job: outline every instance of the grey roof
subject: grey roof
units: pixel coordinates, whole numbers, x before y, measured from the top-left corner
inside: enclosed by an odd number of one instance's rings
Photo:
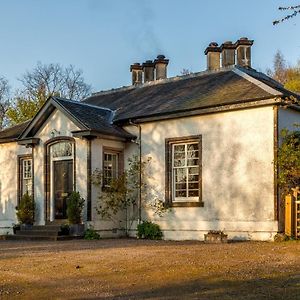
[[[84,130],[96,131],[103,134],[126,138],[133,138],[133,136],[120,127],[117,126],[112,123],[114,113],[111,109],[107,108],[100,107],[76,101],[54,97],[54,101],[55,101],[65,108],[64,109],[84,126]]]
[[[31,136],[48,117],[56,107],[63,110],[74,121],[78,124],[81,131],[88,130],[128,139],[134,137],[116,124],[125,124],[130,120],[140,119],[158,116],[162,118],[173,117],[177,114],[192,115],[209,108],[217,111],[217,107],[223,107],[227,105],[238,104],[248,105],[247,103],[255,101],[259,102],[265,99],[281,98],[293,96],[299,100],[299,96],[287,90],[280,84],[264,74],[252,69],[235,66],[214,71],[206,71],[178,77],[155,81],[138,86],[132,86],[96,93],[80,102],[54,97],[50,99],[48,105],[41,115],[37,114],[32,121],[0,132],[0,142],[11,139],[15,141],[21,133],[27,131]],[[35,130],[28,131],[28,129],[35,122]]]
[[[16,141],[21,133],[27,126],[30,122],[32,120],[27,120],[29,121],[24,122],[6,129],[0,131],[0,143],[4,143],[9,142]]]
[[[139,119],[151,116],[168,115],[184,111],[192,111],[196,109],[200,109],[238,103],[245,103],[249,101],[272,98],[276,95],[280,94],[285,95],[295,95],[285,89],[278,83],[267,76],[252,69],[248,70],[240,67],[232,67],[212,72],[202,72],[184,76],[177,77],[150,83],[135,87],[130,87],[109,92],[97,93],[87,98],[83,102],[116,110],[114,121],[118,122],[130,119]],[[255,83],[237,74],[237,70],[249,76],[253,79],[259,81],[276,90],[278,92],[273,94],[272,89],[267,90]]]

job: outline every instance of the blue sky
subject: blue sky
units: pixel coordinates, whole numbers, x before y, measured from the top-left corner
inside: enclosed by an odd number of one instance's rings
[[[83,70],[86,82],[92,84],[94,92],[130,84],[129,67],[131,63],[153,59],[159,54],[165,54],[170,60],[168,71],[170,77],[180,74],[183,68],[196,72],[205,69],[206,59],[203,52],[211,40],[220,43],[229,40],[236,41],[239,37],[246,36],[254,40],[252,66],[261,71],[272,65],[273,57],[277,49],[281,50],[288,62],[295,63],[300,57],[300,16],[276,26],[271,25],[273,20],[285,14],[276,10],[279,6],[299,4],[300,0],[296,1],[256,0],[217,0],[213,1],[195,0],[153,0],[149,1],[143,0],[0,0],[0,74],[8,79],[13,89],[21,86],[17,79],[27,70],[32,69],[39,61],[43,63],[59,63],[63,65],[72,64]]]

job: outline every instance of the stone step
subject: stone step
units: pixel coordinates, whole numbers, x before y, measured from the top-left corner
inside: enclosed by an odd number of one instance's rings
[[[48,231],[59,231],[61,230],[61,226],[59,225],[33,225],[32,229],[31,230],[35,230]],[[24,229],[26,230],[30,230],[31,229]]]
[[[16,235],[23,236],[58,236],[60,232],[61,231],[53,230],[17,230],[16,233]]]

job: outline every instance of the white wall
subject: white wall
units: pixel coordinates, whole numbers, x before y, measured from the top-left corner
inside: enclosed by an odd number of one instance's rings
[[[239,239],[270,239],[277,231],[277,224],[274,220],[273,159],[273,107],[267,107],[244,110],[149,123],[142,124],[142,152],[144,158],[148,156],[152,157],[151,168],[152,177],[148,178],[148,182],[153,188],[152,193],[164,202],[165,194],[165,138],[180,137],[202,134],[202,151],[203,171],[202,169],[204,207],[195,207],[173,208],[162,217],[154,216],[151,209],[145,209],[143,217],[159,223],[163,230],[166,239],[203,239],[203,235],[209,230],[223,230],[228,233],[230,238]],[[126,128],[136,133],[136,128]]]
[[[36,137],[40,138],[40,142],[38,146],[35,147],[34,154],[34,168],[35,190],[35,199],[38,210],[36,217],[36,224],[44,224],[44,184],[44,166],[45,144],[49,139],[53,138],[52,132],[55,128],[56,136],[67,136],[72,137],[72,131],[79,130],[77,126],[67,118],[64,114],[57,110],[56,109],[40,129],[35,136]],[[76,154],[75,160],[76,172],[76,190],[80,192],[82,196],[86,199],[87,195],[87,141],[83,139],[75,138]],[[86,205],[84,215],[86,216]]]
[[[18,155],[31,154],[31,149],[20,146],[14,142],[8,143],[0,144],[0,234],[12,233],[12,223],[16,224],[17,222],[15,207],[17,206],[18,172]]]
[[[96,207],[99,206],[99,196],[101,195],[102,191],[101,187],[94,184],[92,184],[92,198],[91,196],[92,204],[92,221],[88,223],[96,230],[100,233],[101,237],[117,237],[121,235],[124,235],[124,231],[120,229],[124,228],[124,223],[121,221],[124,219],[122,215],[118,214],[113,221],[106,219],[101,219],[100,215],[97,212]],[[126,145],[122,142],[111,140],[106,140],[97,138],[92,140],[92,154],[91,158],[92,166],[92,175],[96,169],[103,171],[103,148],[106,148],[123,151]]]

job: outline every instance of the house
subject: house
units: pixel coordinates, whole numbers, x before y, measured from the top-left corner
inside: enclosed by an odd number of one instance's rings
[[[155,214],[152,208],[146,205],[142,196],[136,219],[130,223],[130,233],[134,235],[138,219],[154,221],[161,226],[165,239],[196,239],[203,240],[204,234],[211,230],[224,230],[230,239],[271,240],[276,233],[281,230],[283,221],[282,204],[278,193],[276,160],[279,140],[279,133],[282,128],[292,128],[294,123],[300,121],[300,107],[297,103],[298,96],[284,89],[278,82],[251,68],[251,49],[253,41],[241,37],[236,43],[226,42],[221,45],[212,42],[206,49],[207,71],[167,79],[168,60],[160,54],[154,61],[131,65],[132,81],[131,86],[96,93],[80,102],[54,97],[49,99],[32,120],[0,132],[0,233],[11,232],[12,224],[16,222],[15,207],[23,194],[28,191],[34,198],[36,205],[36,224],[43,224],[66,218],[66,196],[73,190],[79,191],[85,199],[84,222],[93,226],[103,236],[119,236],[125,223],[116,224],[99,216],[96,211],[98,193],[104,192],[92,183],[91,176],[96,169],[102,170],[108,181],[128,165],[128,158],[135,154],[144,159],[151,156],[150,176],[145,179],[152,188],[151,195],[160,200],[169,208],[162,216]]]

